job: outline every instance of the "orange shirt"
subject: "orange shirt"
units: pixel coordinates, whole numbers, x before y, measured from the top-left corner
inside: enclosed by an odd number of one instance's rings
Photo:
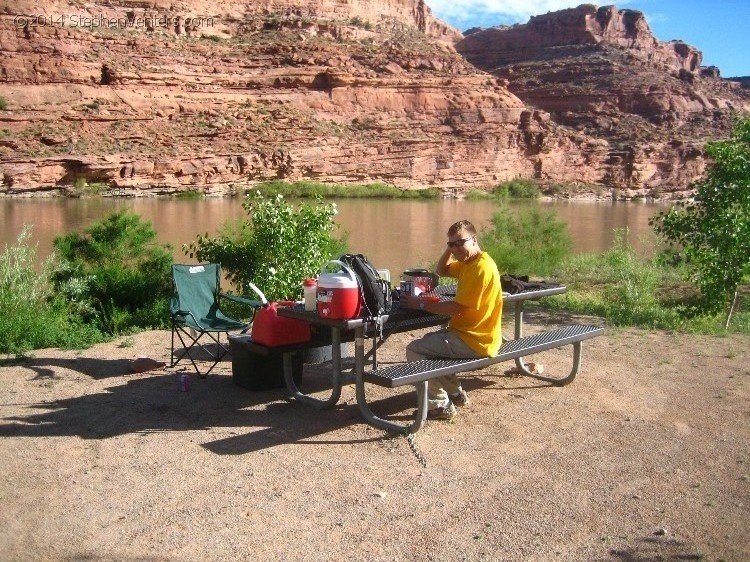
[[[468,309],[461,314],[452,317],[447,328],[457,333],[464,343],[483,356],[495,356],[502,342],[501,326],[502,312],[502,292],[499,272],[493,259],[484,251],[479,256],[467,262],[453,261],[448,266],[449,275],[457,279],[457,288],[455,301]]]

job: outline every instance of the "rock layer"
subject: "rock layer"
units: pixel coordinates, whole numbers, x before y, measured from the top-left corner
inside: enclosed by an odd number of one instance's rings
[[[684,192],[690,182],[701,176],[705,168],[703,149],[706,141],[727,136],[734,115],[750,111],[750,97],[738,82],[722,80],[716,67],[701,67],[702,52],[680,41],[660,42],[654,38],[642,13],[638,11],[583,5],[577,8],[530,18],[529,24],[475,31],[457,44],[457,50],[478,67],[508,81],[509,89],[527,104],[547,112],[554,122],[598,139],[607,154],[601,180],[604,184],[640,194],[662,194],[666,192]]]
[[[683,116],[713,107],[717,132],[725,132],[734,98],[698,94],[695,84],[712,81],[735,93],[718,78],[705,78],[691,68],[700,62],[699,52],[689,49],[679,59],[658,48],[647,62],[659,73],[684,72],[682,78],[671,78],[666,98],[662,79],[655,89],[638,82],[600,82],[600,75],[616,74],[623,63],[605,48],[624,58],[650,44],[640,21],[617,23],[614,12],[583,20],[583,32],[572,16],[564,49],[552,42],[530,55],[521,53],[522,38],[498,55],[483,47],[493,62],[477,60],[465,48],[485,33],[474,34],[457,44],[477,65],[491,66],[496,77],[477,69],[456,52],[451,42],[461,34],[435,19],[422,0],[227,1],[218,3],[123,0],[119,2],[49,2],[44,4],[0,2],[0,94],[6,109],[0,113],[0,165],[3,194],[35,194],[99,183],[115,194],[169,193],[190,188],[220,194],[263,179],[310,179],[345,183],[386,182],[406,189],[435,186],[452,193],[485,188],[514,177],[534,177],[548,183],[573,182],[592,186],[590,192],[637,194],[682,190],[703,171],[702,145],[705,131],[696,126],[695,135],[657,136],[678,121],[681,131],[690,129]],[[656,138],[648,144],[623,142],[616,132],[626,128]],[[575,89],[592,74],[592,85]],[[526,76],[524,64],[539,74]],[[575,58],[584,52],[588,67]]]

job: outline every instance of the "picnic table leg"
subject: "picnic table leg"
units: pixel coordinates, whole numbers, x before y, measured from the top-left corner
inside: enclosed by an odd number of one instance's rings
[[[556,386],[564,386],[570,383],[574,380],[580,369],[582,357],[582,341],[572,343],[573,347],[573,363],[570,373],[565,377],[546,376],[530,371],[525,364],[523,356],[515,359],[515,363],[517,368],[523,375],[535,378],[552,384]],[[514,340],[523,337],[523,315],[524,301],[516,301],[515,306]]]
[[[312,397],[300,392],[293,378],[292,359],[292,353],[283,353],[283,367],[285,383],[289,392],[290,396],[299,401],[309,404],[318,409],[329,409],[336,405],[340,397],[342,387],[341,354],[341,343],[340,330],[337,328],[331,328],[332,352],[332,391],[329,399],[323,400]]]
[[[366,400],[364,373],[365,360],[364,345],[364,328],[356,328],[355,333],[355,357],[356,391],[357,402],[361,412],[366,421],[375,427],[399,434],[410,433],[416,433],[422,426],[426,419],[428,406],[427,393],[427,380],[415,385],[417,396],[418,405],[414,421],[408,425],[401,424],[380,418],[372,410]]]

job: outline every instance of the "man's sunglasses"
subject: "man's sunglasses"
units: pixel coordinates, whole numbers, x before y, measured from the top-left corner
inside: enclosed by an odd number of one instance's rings
[[[465,239],[460,239],[452,242],[450,241],[447,242],[447,246],[451,248],[458,247],[462,247],[466,244],[465,243],[473,239],[475,237],[473,236],[470,237]]]

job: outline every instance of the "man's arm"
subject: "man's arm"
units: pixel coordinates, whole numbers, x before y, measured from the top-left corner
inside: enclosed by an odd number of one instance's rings
[[[450,249],[448,246],[438,260],[436,268],[436,272],[440,277],[446,276],[450,276],[449,274],[448,265],[451,261],[452,255]]]

